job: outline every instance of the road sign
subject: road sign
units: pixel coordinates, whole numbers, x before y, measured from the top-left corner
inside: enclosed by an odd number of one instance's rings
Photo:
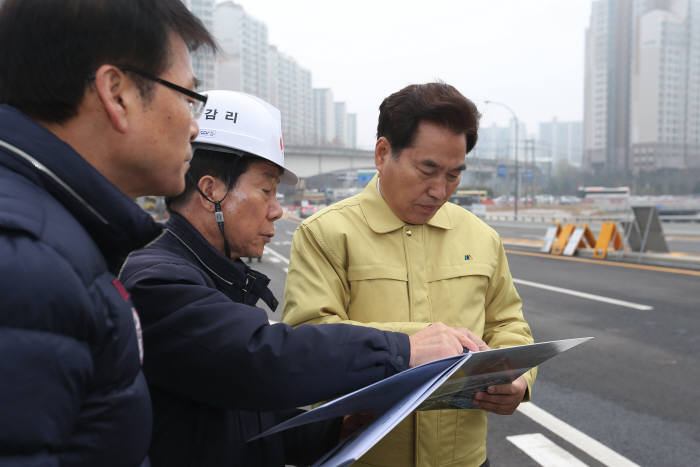
[[[506,175],[506,166],[503,164],[499,164],[497,168],[497,176],[500,177],[505,177]]]
[[[373,171],[358,171],[357,174],[357,181],[362,183],[366,183],[369,182],[377,171],[375,170],[371,170]]]

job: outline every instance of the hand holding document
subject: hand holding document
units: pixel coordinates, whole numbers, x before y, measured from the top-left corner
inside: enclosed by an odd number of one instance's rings
[[[484,391],[490,386],[510,383],[527,371],[554,356],[593,338],[592,337],[569,339],[467,353],[430,362],[405,371],[327,403],[275,426],[253,438],[255,439],[308,423],[358,413],[374,413],[378,418],[365,428],[351,435],[326,454],[314,466],[348,465],[357,460],[402,420],[414,410],[465,409],[477,408],[471,403],[475,393]]]
[[[410,343],[410,359],[409,366],[414,367],[438,359],[461,353],[463,349],[475,351],[488,348],[482,339],[466,328],[455,328],[449,327],[441,322],[436,322],[409,337]]]

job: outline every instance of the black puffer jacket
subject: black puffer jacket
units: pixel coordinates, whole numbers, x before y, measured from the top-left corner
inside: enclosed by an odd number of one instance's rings
[[[252,306],[262,297],[274,308],[274,299],[267,288],[268,278],[249,269],[242,261],[230,261],[216,250],[181,216],[173,214],[162,237],[144,249],[133,253],[126,263],[121,276],[141,314],[145,346],[144,368],[154,403],[154,433],[150,456],[153,467],[202,466],[277,466],[312,462],[337,442],[339,425],[331,426],[317,425],[245,444],[246,440],[292,415],[295,411],[287,410],[347,393],[407,368],[410,350],[408,335],[343,324],[307,325],[294,329],[284,324],[270,325],[265,310]]]
[[[144,460],[150,440],[152,415],[148,391],[140,366],[138,341],[132,304],[114,275],[130,250],[144,245],[158,235],[160,227],[67,145],[13,107],[0,104],[0,465],[27,466],[137,466]]]

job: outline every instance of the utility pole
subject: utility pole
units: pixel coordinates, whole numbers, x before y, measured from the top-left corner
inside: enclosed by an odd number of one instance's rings
[[[531,138],[524,140],[524,145],[525,161],[528,161],[528,155],[530,155],[530,160],[528,176],[528,194],[532,202],[534,202],[534,193],[535,171],[535,140]]]

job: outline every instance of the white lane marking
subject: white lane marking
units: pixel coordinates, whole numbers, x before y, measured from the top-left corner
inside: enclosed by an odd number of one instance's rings
[[[275,320],[268,319],[269,323],[271,324],[275,324],[279,323],[279,321],[275,321]]]
[[[273,256],[267,260],[271,263],[279,263],[282,261],[278,258]]]
[[[523,451],[540,465],[544,467],[585,467],[587,465],[571,454],[551,441],[546,437],[540,433],[533,433],[506,437],[506,439]]]
[[[288,230],[284,232],[288,235],[292,235],[292,236],[294,235],[294,231],[290,231]]]
[[[542,409],[529,402],[519,405],[517,410],[584,452],[591,457],[607,466],[624,467],[639,467],[637,464],[617,453],[611,449]]]
[[[646,311],[653,310],[653,306],[645,305],[611,298],[587,293],[573,290],[525,280],[513,278],[513,283],[534,287],[579,297],[591,300],[608,303],[616,305],[630,308],[642,311]]]
[[[288,265],[289,264],[289,260],[281,254],[272,249],[267,246],[266,247],[264,251],[271,254],[283,262]]]

